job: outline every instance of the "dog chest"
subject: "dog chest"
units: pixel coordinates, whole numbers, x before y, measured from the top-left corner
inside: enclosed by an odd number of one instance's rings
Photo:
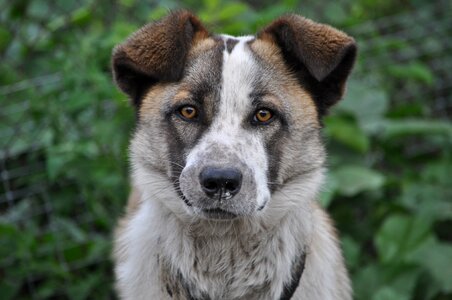
[[[174,299],[277,299],[276,295],[281,294],[282,283],[288,281],[285,277],[290,276],[290,272],[285,272],[279,269],[291,270],[291,260],[284,261],[284,257],[288,257],[285,242],[280,238],[256,236],[250,236],[246,239],[237,239],[237,235],[233,236],[211,237],[201,237],[191,238],[191,247],[186,248],[184,252],[168,256],[163,246],[159,260],[159,268],[162,291]]]

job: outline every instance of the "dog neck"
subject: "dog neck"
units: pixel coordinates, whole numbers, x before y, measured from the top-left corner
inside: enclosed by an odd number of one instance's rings
[[[164,227],[160,225],[160,233],[158,240],[160,277],[169,291],[168,294],[178,294],[183,299],[267,299],[271,294],[271,299],[290,299],[298,285],[304,269],[305,255],[305,247],[308,242],[311,229],[308,215],[304,223],[297,221],[296,213],[288,212],[279,222],[271,225],[263,219],[240,219],[232,221],[218,221],[198,220],[188,224],[182,221],[174,214],[161,206],[162,211],[157,215],[161,216],[160,224],[167,223]]]
[[[187,280],[181,273],[180,271],[171,271],[170,265],[166,262],[162,262],[160,269],[162,281],[165,282],[165,290],[170,297],[178,299],[189,299],[204,300],[211,299],[211,296],[204,292],[199,291],[196,286],[191,280]],[[290,280],[284,286],[280,296],[275,299],[282,300],[289,300],[291,299],[300,283],[301,278],[305,267],[306,257],[306,252],[302,252],[292,264]],[[264,289],[266,288],[261,286],[256,289],[250,289],[250,294],[254,297],[261,294],[268,295],[270,289]],[[250,296],[246,296],[246,299],[251,299]]]

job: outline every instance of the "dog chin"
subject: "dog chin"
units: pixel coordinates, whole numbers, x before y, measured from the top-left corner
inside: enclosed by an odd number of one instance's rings
[[[227,208],[219,207],[208,207],[210,208],[193,206],[194,205],[186,205],[186,206],[188,213],[194,217],[206,220],[219,221],[226,221],[240,219],[249,218],[254,216],[262,210],[260,209],[255,209],[240,211],[233,211]],[[187,204],[187,201],[183,201],[186,203]]]
[[[196,214],[200,217],[204,219],[213,220],[222,220],[224,221],[231,220],[235,219],[239,217],[239,215],[233,212],[228,211],[220,208],[215,208],[211,209],[199,209],[199,210]]]

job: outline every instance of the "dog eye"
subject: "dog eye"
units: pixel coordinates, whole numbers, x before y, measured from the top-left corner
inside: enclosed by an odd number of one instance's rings
[[[264,108],[265,109],[258,109],[255,113],[253,120],[255,123],[265,125],[272,121],[274,115],[272,111]]]
[[[187,120],[193,120],[197,117],[198,113],[196,108],[195,107],[190,105],[187,105],[180,108],[179,108],[178,112],[180,116]]]

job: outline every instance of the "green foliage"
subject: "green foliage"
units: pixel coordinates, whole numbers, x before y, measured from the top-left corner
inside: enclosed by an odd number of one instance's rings
[[[393,117],[387,93],[368,86],[368,82],[356,79],[351,82],[348,96],[325,121],[331,152],[331,172],[329,178],[333,191],[329,190],[328,195],[333,201],[329,206],[344,235],[344,251],[352,271],[356,299],[443,299],[450,294],[452,246],[450,236],[441,232],[450,226],[452,207],[452,191],[450,185],[452,124],[447,121],[430,119],[416,114]],[[398,72],[396,76],[391,69],[389,75],[419,82],[420,74]],[[419,145],[425,143],[429,145],[428,153],[415,149],[414,137]],[[430,85],[432,80],[424,80],[424,85]],[[358,226],[349,222],[359,222]]]
[[[450,186],[452,124],[448,121],[430,119],[427,115],[421,116],[415,109],[413,114],[405,113],[401,118],[392,109],[387,92],[383,89],[374,89],[366,80],[356,78],[351,82],[348,96],[325,121],[327,134],[332,152],[330,160],[332,169],[329,179],[333,192],[329,189],[328,196],[335,201],[329,204],[344,235],[344,250],[353,274],[356,299],[444,299],[450,296],[452,243],[450,233],[444,234],[450,227],[452,207],[452,190]],[[401,78],[428,86],[433,82],[433,74],[424,66],[419,68],[413,65],[389,68],[382,74],[393,79]],[[427,151],[415,147],[428,144]],[[358,222],[358,226],[349,223]]]
[[[133,112],[126,99],[113,85],[109,67],[111,48],[144,23],[162,16],[181,5],[171,0],[154,1],[122,0],[108,4],[92,0],[51,2],[45,1],[0,1],[0,102],[0,162],[12,169],[40,165],[44,172],[9,180],[10,187],[0,187],[0,195],[6,195],[9,190],[36,189],[36,193],[24,194],[9,207],[4,197],[0,202],[0,291],[3,299],[46,298],[101,299],[113,297],[111,265],[109,261],[112,229],[125,204],[128,192],[127,163],[127,146],[134,120]],[[356,299],[384,300],[389,299],[449,299],[452,295],[452,190],[450,183],[452,164],[452,126],[449,120],[436,118],[423,91],[433,88],[438,78],[425,57],[405,64],[388,63],[390,53],[397,50],[412,51],[407,43],[399,39],[383,39],[376,28],[365,31],[372,43],[358,40],[363,52],[349,86],[347,96],[324,121],[330,171],[321,202],[332,214],[341,232],[343,249],[353,280]],[[360,24],[373,28],[368,19],[406,10],[404,4],[392,1],[314,1],[302,3],[292,0],[276,2],[260,1],[188,0],[182,6],[193,10],[215,31],[238,35],[251,33],[281,14],[292,11],[342,27]],[[398,100],[400,83],[409,87],[414,95],[407,104]],[[428,49],[439,51],[441,42],[431,38],[423,42]],[[369,56],[373,58],[374,65],[366,69]],[[451,57],[441,63],[452,66]]]

